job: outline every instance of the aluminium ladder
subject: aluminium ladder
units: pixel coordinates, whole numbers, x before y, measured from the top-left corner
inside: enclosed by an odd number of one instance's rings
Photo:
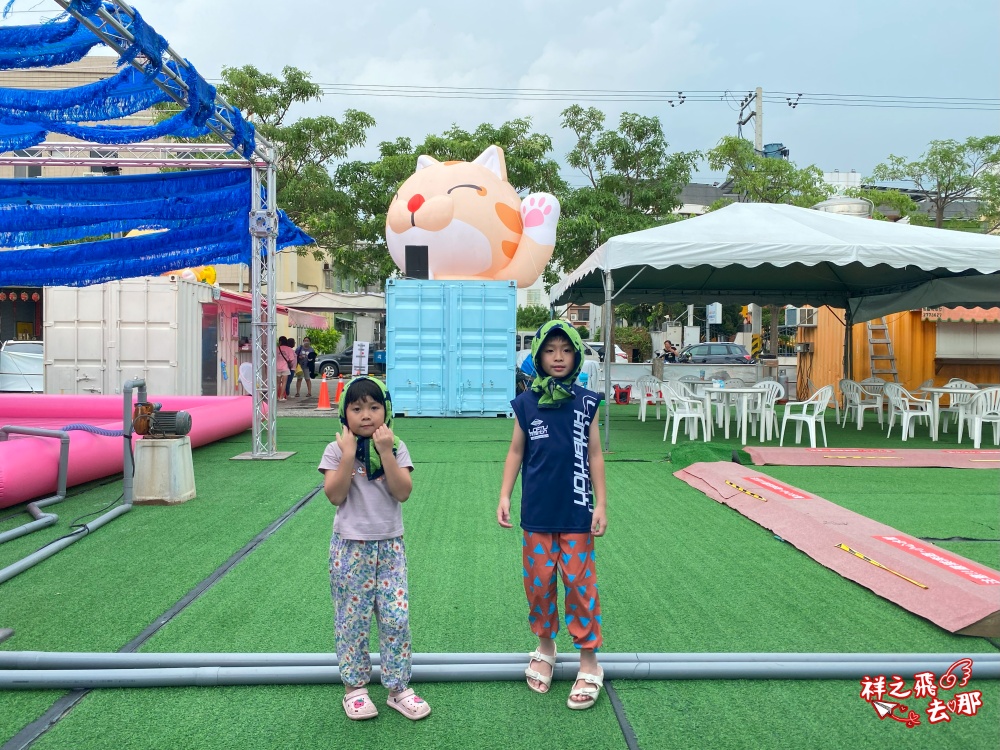
[[[888,329],[883,317],[879,317],[867,322],[870,365],[872,375],[887,380],[897,383],[899,382],[898,372],[892,344]],[[877,348],[883,348],[884,352],[875,353]]]

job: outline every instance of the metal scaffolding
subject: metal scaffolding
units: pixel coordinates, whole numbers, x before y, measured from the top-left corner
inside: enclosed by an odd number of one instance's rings
[[[234,125],[237,111],[217,94],[214,104],[214,115],[206,125],[230,146],[207,144],[171,144],[115,145],[76,143],[44,143],[13,156],[0,156],[0,164],[19,165],[170,167],[202,168],[226,166],[252,168],[253,195],[248,230],[251,236],[252,331],[252,360],[254,369],[252,458],[274,458],[276,454],[276,351],[275,258],[277,249],[278,215],[276,204],[276,156],[274,147],[257,134],[253,154],[241,155],[232,153],[238,142]],[[54,1],[88,28],[106,45],[121,55],[133,44],[134,37],[131,31],[136,13],[128,4],[119,0],[106,0],[96,16],[86,17],[71,8],[70,0]],[[188,88],[180,76],[163,63],[152,81],[186,109],[189,103]],[[168,45],[162,62],[172,62],[179,71],[188,67],[187,62]],[[151,73],[157,68],[140,54],[130,64],[142,71]]]

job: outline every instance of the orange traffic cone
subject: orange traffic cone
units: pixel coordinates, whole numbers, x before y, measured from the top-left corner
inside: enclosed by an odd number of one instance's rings
[[[339,375],[338,383],[335,394],[335,401],[339,404],[340,399],[344,389],[344,380],[343,375]]]
[[[321,381],[316,410],[332,410],[329,394],[326,375],[324,374]]]

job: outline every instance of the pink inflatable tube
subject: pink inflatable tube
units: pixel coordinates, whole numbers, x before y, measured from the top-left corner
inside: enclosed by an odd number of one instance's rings
[[[33,395],[2,394],[0,398],[0,426],[12,425],[59,429],[71,424],[80,423],[111,430],[122,430],[123,396]],[[59,440],[12,435],[6,442],[0,442],[0,509],[56,492],[59,449]],[[252,399],[248,397],[160,397],[150,394],[148,400],[161,403],[164,411],[188,411],[192,418],[192,430],[189,436],[195,448],[248,430],[252,425]],[[123,437],[108,437],[74,429],[70,434],[68,485],[72,486],[121,472],[123,467]]]

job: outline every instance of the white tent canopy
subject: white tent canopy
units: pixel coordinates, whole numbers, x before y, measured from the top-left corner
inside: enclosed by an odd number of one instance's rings
[[[850,309],[851,318],[858,322],[899,310],[942,305],[996,306],[1000,300],[1000,237],[875,221],[784,205],[742,203],[729,206],[702,216],[611,238],[550,292],[554,303],[605,302],[605,274],[609,277],[616,302],[650,303],[674,301],[692,303],[724,302],[769,304],[826,305]]]
[[[658,302],[825,305],[846,309],[845,373],[850,373],[851,324],[901,310],[947,305],[991,307],[1000,304],[1000,237],[876,221],[786,205],[737,203],[695,218],[611,238],[550,291],[553,304],[592,302],[605,305],[605,339],[608,343],[611,302],[650,303]],[[605,420],[605,450],[609,445],[609,421]],[[605,379],[605,399],[610,402],[610,379]]]

